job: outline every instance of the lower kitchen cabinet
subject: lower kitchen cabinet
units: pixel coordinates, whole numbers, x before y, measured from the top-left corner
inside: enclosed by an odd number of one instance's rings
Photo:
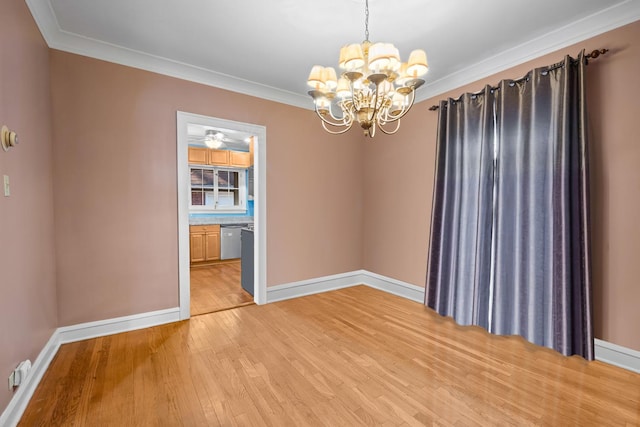
[[[191,263],[195,263],[213,261],[220,259],[220,225],[214,225],[190,226],[190,259]]]

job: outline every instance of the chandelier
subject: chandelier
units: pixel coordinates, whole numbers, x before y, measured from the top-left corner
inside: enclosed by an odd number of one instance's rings
[[[343,70],[338,80],[334,67],[313,66],[307,82],[312,89],[308,93],[314,100],[314,108],[321,121],[323,128],[331,134],[340,134],[349,130],[357,120],[364,131],[365,136],[371,137],[375,135],[376,127],[386,134],[394,134],[400,127],[400,120],[414,104],[415,92],[425,81],[420,78],[428,72],[426,52],[420,49],[412,51],[406,63],[401,62],[398,49],[392,43],[370,43],[369,38],[369,4],[365,1],[365,40],[360,44],[349,44],[341,48],[339,58],[339,68]]]

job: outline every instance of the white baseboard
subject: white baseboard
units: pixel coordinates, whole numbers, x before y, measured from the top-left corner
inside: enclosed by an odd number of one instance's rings
[[[15,427],[18,423],[32,396],[48,367],[62,344],[150,327],[172,322],[179,321],[179,307],[169,309],[98,321],[63,327],[56,329],[34,362],[31,370],[23,383],[19,386],[10,402],[0,416],[0,426],[7,427]]]
[[[135,330],[164,324],[179,321],[179,307],[167,309],[127,316],[80,324],[58,328],[59,340],[60,344],[73,342]]]
[[[417,286],[406,282],[384,276],[364,270],[362,270],[362,275],[365,277],[363,283],[373,288],[387,292],[416,302],[423,303],[424,301],[425,291],[424,287]]]
[[[599,339],[595,339],[595,358],[600,361],[626,369],[640,374],[640,352],[635,350],[604,341]]]
[[[364,285],[396,295],[414,301],[422,303],[424,300],[424,288],[364,270],[359,270],[350,272],[280,285],[267,287],[267,301],[268,303],[335,290],[358,285]]]
[[[335,290],[358,285],[364,285],[396,295],[413,301],[422,303],[424,300],[424,288],[364,270],[359,270],[350,272],[280,285],[267,287],[267,302],[273,302]]]
[[[364,277],[360,271],[354,271],[345,273],[289,283],[280,285],[267,287],[267,303],[275,302],[300,297],[363,284]]]

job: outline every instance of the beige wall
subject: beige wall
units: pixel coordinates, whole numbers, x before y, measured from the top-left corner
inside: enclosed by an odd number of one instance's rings
[[[532,68],[556,62],[562,59],[564,54],[576,55],[580,49],[610,48],[611,52],[588,66],[588,98],[591,129],[593,260],[595,330],[596,337],[640,351],[640,309],[640,263],[637,258],[640,253],[640,147],[638,135],[638,120],[640,116],[640,21],[634,23],[458,89],[421,103],[414,108],[403,121],[401,131],[394,137],[381,136],[374,144],[368,144],[364,154],[364,269],[421,286],[425,283],[434,166],[437,113],[428,111],[429,107],[447,96],[458,97],[462,92],[481,90],[484,84],[496,84],[501,78],[518,78]]]
[[[3,0],[0,4],[1,25],[0,30],[0,125],[5,124],[19,133],[19,145],[7,152],[0,150],[0,183],[3,174],[10,177],[11,197],[0,197],[0,414],[4,409],[13,394],[7,390],[7,377],[20,361],[29,358],[33,362],[51,335],[57,324],[53,236],[53,208],[51,156],[51,112],[49,78],[49,52],[24,2],[19,0]]]
[[[59,51],[51,51],[51,66],[54,130],[55,231],[57,260],[58,305],[61,326],[178,306],[176,171],[176,110],[262,125],[267,127],[267,285],[274,285],[359,269],[362,264],[361,145],[353,134],[336,137],[325,134],[312,112],[293,107]]]

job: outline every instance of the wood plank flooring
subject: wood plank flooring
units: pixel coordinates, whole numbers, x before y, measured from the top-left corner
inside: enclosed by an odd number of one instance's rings
[[[538,425],[555,426],[634,426],[640,424],[640,375],[598,362],[587,362],[578,357],[567,358],[514,337],[495,337],[476,327],[460,327],[423,306],[364,286],[360,286],[261,306],[251,306],[199,316],[183,322],[63,345],[49,368],[25,412],[21,426],[249,426],[357,426],[362,425],[407,426],[427,425],[450,426]]]
[[[253,297],[241,288],[241,265],[240,260],[233,260],[205,266],[201,266],[191,267],[190,273],[191,305],[190,312],[192,316],[203,314],[246,305],[253,304]]]

